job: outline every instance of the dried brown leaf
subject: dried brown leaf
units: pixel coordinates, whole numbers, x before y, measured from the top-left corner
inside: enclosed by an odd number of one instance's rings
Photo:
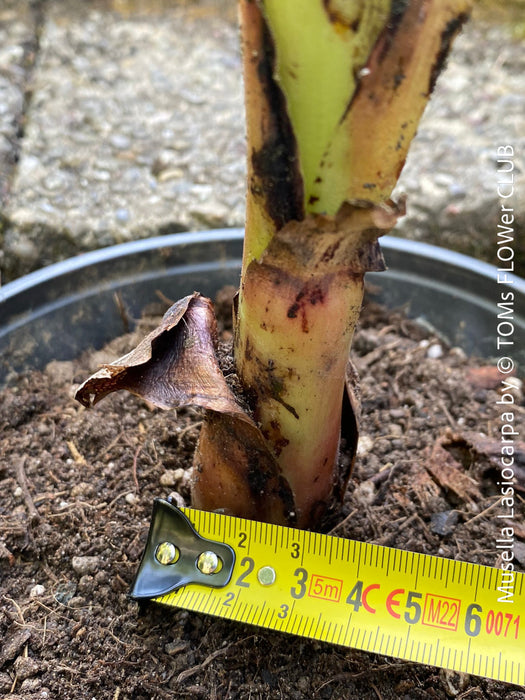
[[[125,389],[164,409],[181,407],[189,404],[235,416],[244,421],[251,421],[237,403],[222,374],[215,354],[216,338],[216,324],[211,301],[196,292],[175,303],[165,314],[160,325],[145,338],[136,348],[113,363],[105,365],[81,385],[76,393],[76,397],[84,406],[92,406],[111,392]]]
[[[502,461],[502,446],[501,437],[495,438],[472,431],[465,431],[460,433],[449,433],[443,443],[445,448],[465,455],[464,462],[472,462],[472,470],[476,477],[480,478],[492,469],[499,473],[503,467]],[[512,443],[513,457],[512,467],[516,481],[516,488],[525,492],[525,441],[517,439]],[[505,453],[506,462],[510,456]]]
[[[216,323],[211,301],[195,293],[175,303],[164,316],[160,325],[132,351],[113,363],[105,365],[78,389],[76,398],[86,406],[91,406],[113,391],[125,389],[164,409],[176,408],[191,404],[206,409],[207,413],[195,454],[192,486],[193,502],[196,507],[212,510],[235,504],[235,515],[289,524],[294,524],[294,505],[292,493],[258,427],[238,404],[221,371],[216,355]]]
[[[454,458],[450,453],[443,445],[443,439],[439,439],[434,445],[427,455],[425,461],[425,467],[438,484],[441,487],[453,493],[463,502],[472,502],[481,499],[481,493],[475,480],[465,473],[463,466],[458,462]]]
[[[466,371],[466,377],[468,382],[476,389],[495,389],[501,386],[502,376],[497,366],[493,365],[487,365],[485,366],[470,368]],[[511,376],[515,375],[515,372],[511,372]]]
[[[224,414],[210,412],[202,428],[194,459],[192,502],[195,507],[206,510],[215,510],[219,508],[230,515],[280,524],[293,525],[297,522],[293,494],[259,429],[255,425]]]

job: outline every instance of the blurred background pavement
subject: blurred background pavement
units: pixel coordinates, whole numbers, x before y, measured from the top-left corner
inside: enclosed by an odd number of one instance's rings
[[[52,262],[92,249],[139,238],[191,230],[244,225],[245,153],[241,70],[235,0],[0,0],[0,271],[2,284]],[[408,194],[408,213],[394,233],[444,246],[496,263],[496,229],[499,218],[496,152],[499,145],[513,145],[516,194],[512,201],[517,217],[515,249],[521,276],[525,276],[525,51],[525,1],[506,3],[486,0],[476,6],[473,18],[457,42],[421,124],[397,190]]]

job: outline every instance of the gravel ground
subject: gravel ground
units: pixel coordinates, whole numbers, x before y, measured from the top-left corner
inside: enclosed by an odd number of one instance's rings
[[[0,93],[0,147],[0,192],[3,203],[0,216],[0,267],[3,282],[70,255],[119,242],[170,232],[243,225],[245,156],[240,56],[233,0],[210,0],[154,3],[158,12],[117,12],[106,3],[77,0],[49,0],[44,4],[5,2],[0,16]],[[509,142],[516,149],[515,174],[517,190],[523,185],[525,133],[522,125],[525,102],[523,44],[512,38],[512,26],[491,25],[475,17],[456,44],[450,62],[424,118],[398,187],[409,194],[408,215],[399,225],[398,234],[450,247],[494,263],[499,204],[496,193],[496,148]],[[525,237],[520,235],[520,223],[516,230],[516,254],[525,270]],[[126,8],[130,3],[114,0],[113,7]],[[37,61],[31,73],[32,56],[39,45]],[[520,222],[524,206],[515,197]]]

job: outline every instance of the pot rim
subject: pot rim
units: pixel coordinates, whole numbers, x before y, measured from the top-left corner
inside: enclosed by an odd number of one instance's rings
[[[244,235],[244,228],[225,228],[204,231],[177,233],[141,239],[94,250],[51,264],[12,281],[0,288],[0,304],[43,283],[47,283],[65,274],[78,273],[88,267],[124,257],[178,245],[241,240]],[[387,235],[380,239],[381,246],[385,254],[389,251],[414,255],[432,262],[442,263],[469,271],[492,282],[497,280],[498,268],[491,264],[452,250],[422,242]],[[513,291],[525,295],[525,280],[512,273]]]

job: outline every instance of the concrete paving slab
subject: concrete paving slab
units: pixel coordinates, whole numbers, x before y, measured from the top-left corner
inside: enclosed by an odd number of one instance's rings
[[[45,22],[23,150],[6,214],[8,221],[4,243],[5,277],[11,278],[48,263],[79,252],[132,239],[190,229],[242,225],[244,208],[244,126],[240,58],[235,21],[204,5],[173,6],[159,13],[127,16],[89,6],[81,0],[52,1]]]
[[[3,0],[0,4],[0,209],[6,202],[11,181],[19,155],[20,142],[24,127],[24,111],[29,80],[38,48],[39,12],[28,0]]]

